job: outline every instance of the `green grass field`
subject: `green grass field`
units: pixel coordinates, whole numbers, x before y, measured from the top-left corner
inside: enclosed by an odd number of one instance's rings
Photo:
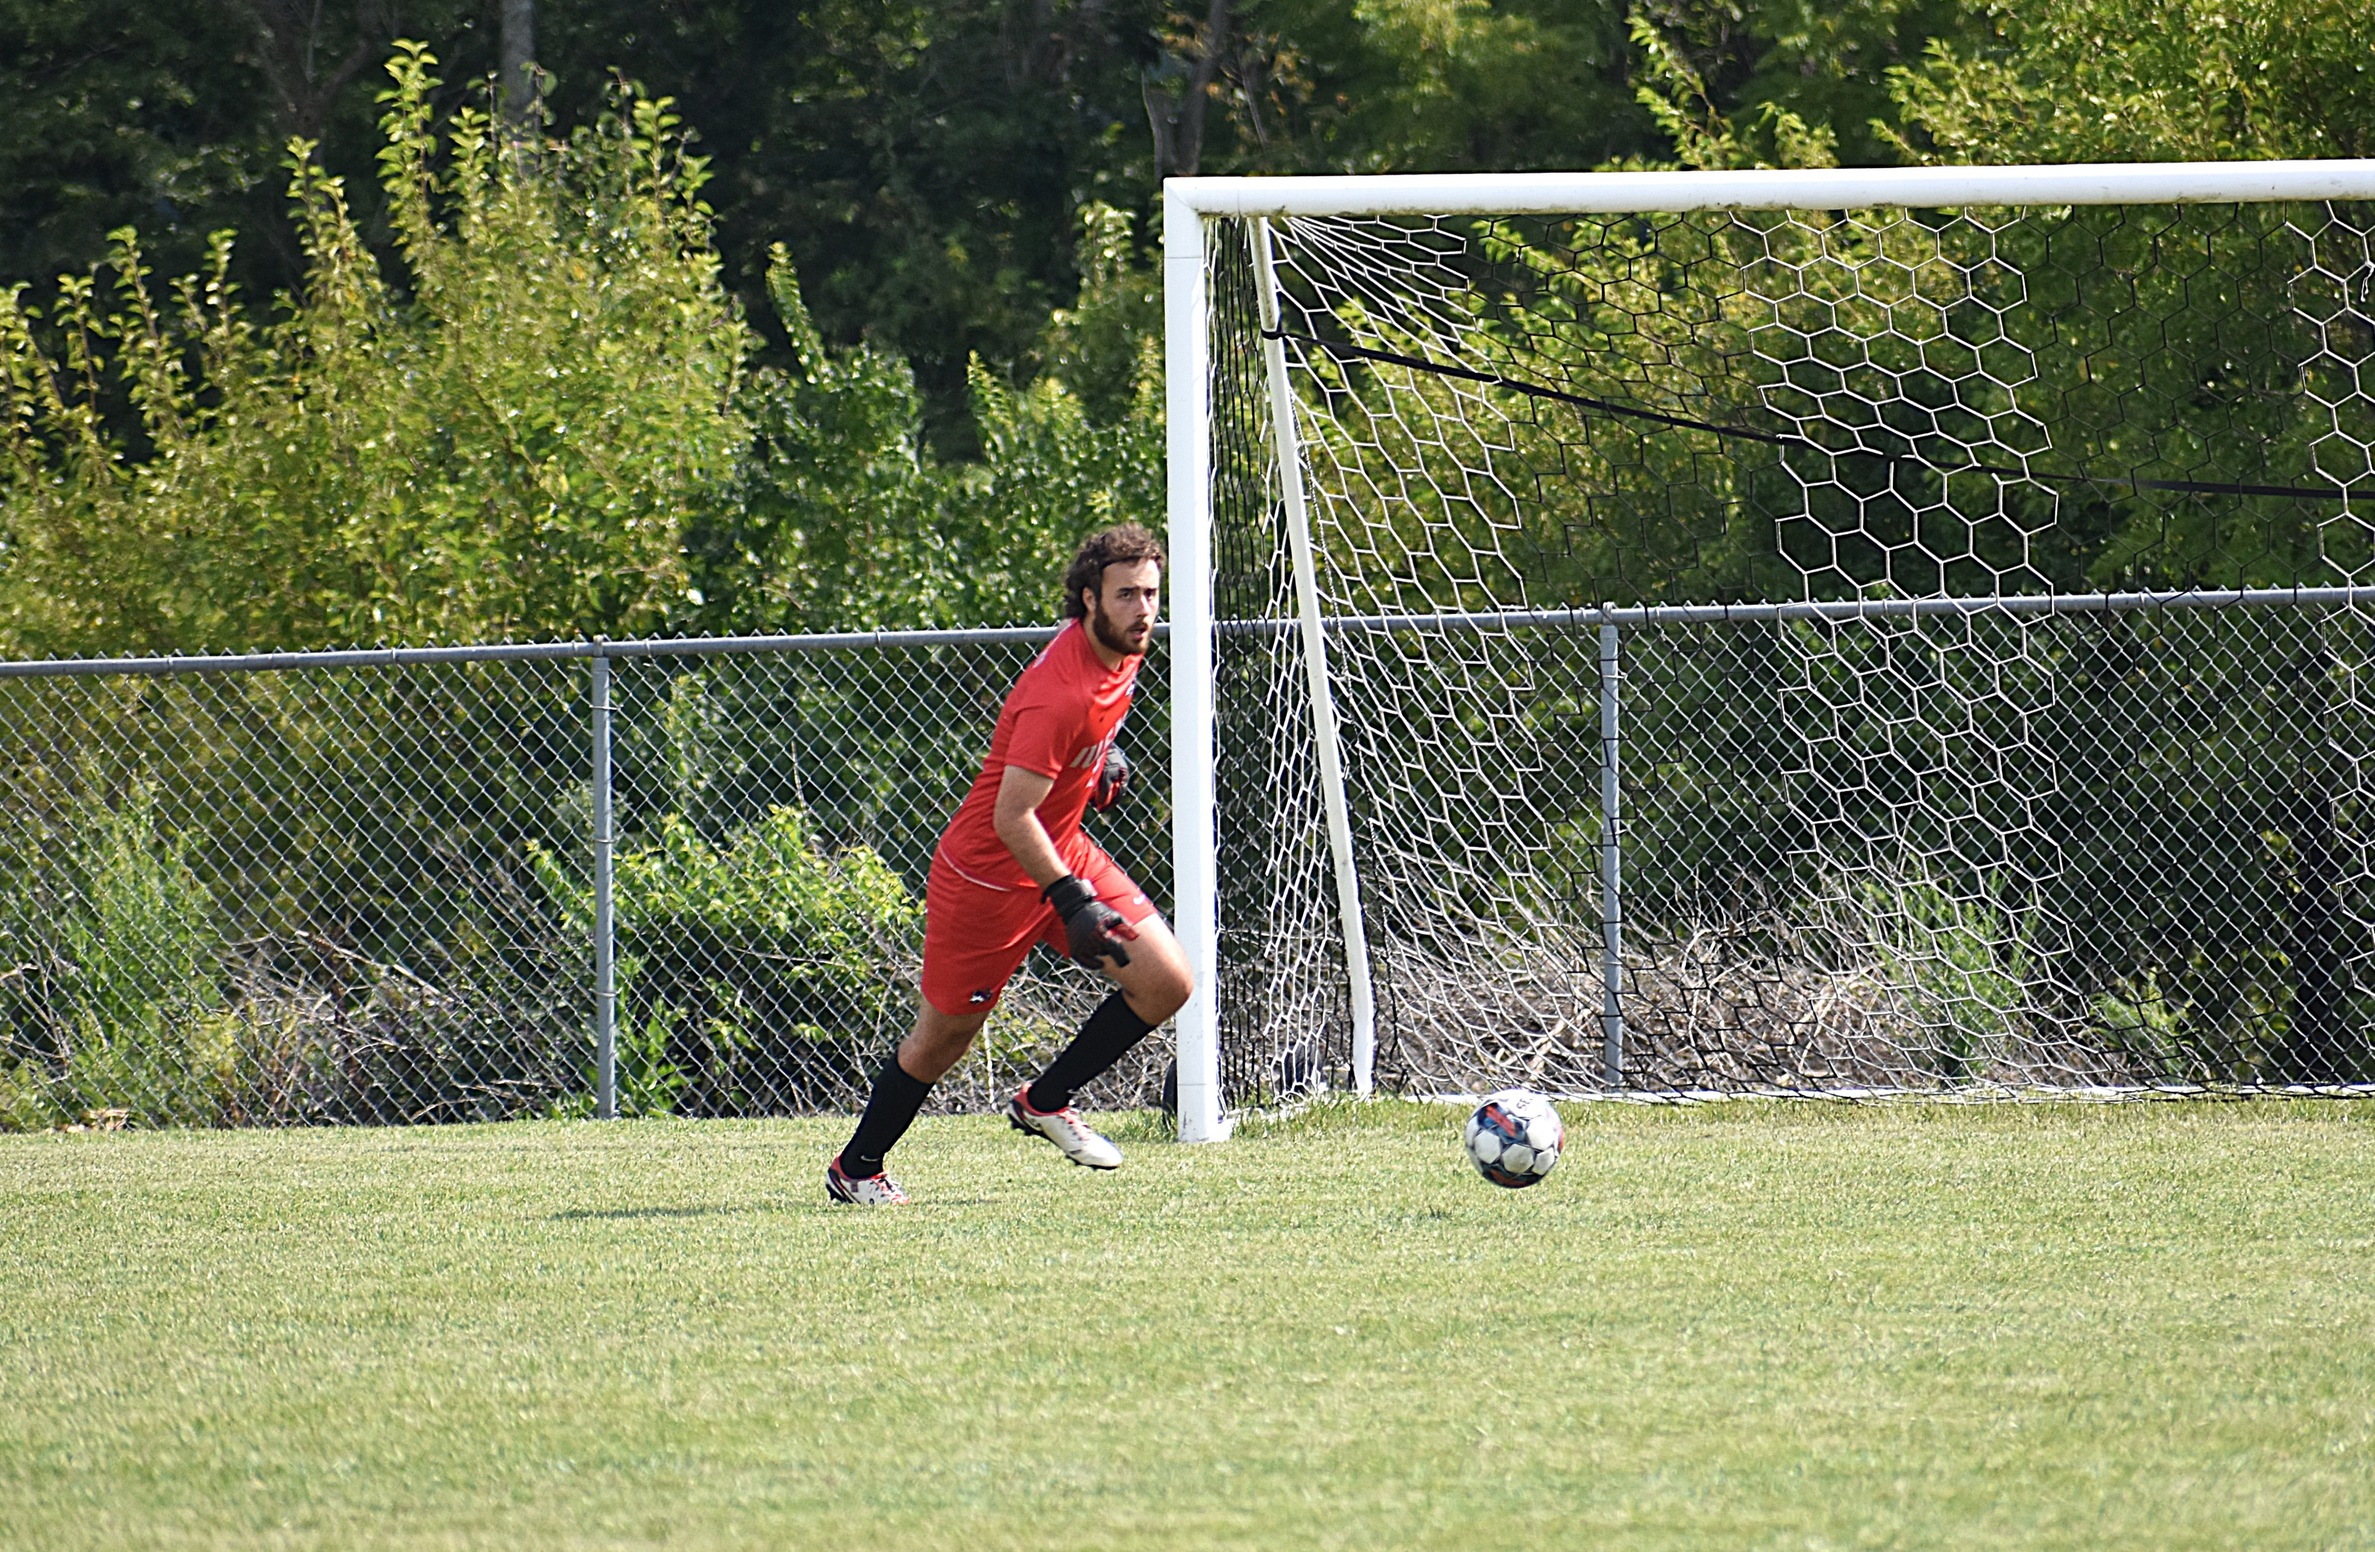
[[[1497,1192],[1455,1162],[1456,1114],[1408,1104],[1326,1110],[1218,1148],[1178,1148],[1122,1117],[1128,1169],[1091,1176],[985,1118],[925,1122],[898,1161],[918,1206],[899,1214],[826,1209],[815,1179],[840,1123],[546,1125],[413,1130],[0,1137],[0,1542],[12,1548],[204,1546],[1139,1547],[2375,1547],[2375,1106],[2332,1103],[1859,1109],[1738,1103],[1683,1110],[1576,1107],[1567,1162],[1538,1190]]]

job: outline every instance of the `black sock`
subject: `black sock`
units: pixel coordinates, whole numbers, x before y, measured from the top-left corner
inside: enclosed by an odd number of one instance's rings
[[[911,1125],[933,1085],[908,1074],[894,1053],[883,1065],[856,1130],[838,1158],[844,1173],[853,1178],[865,1178],[882,1172],[887,1153]]]
[[[1026,1100],[1034,1109],[1045,1113],[1069,1106],[1076,1091],[1115,1064],[1129,1050],[1154,1028],[1132,1010],[1121,992],[1115,991],[1090,1015],[1075,1038],[1027,1090]]]

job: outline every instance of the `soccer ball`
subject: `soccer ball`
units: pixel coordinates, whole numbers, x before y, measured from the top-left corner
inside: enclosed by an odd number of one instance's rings
[[[1563,1120],[1545,1097],[1525,1089],[1508,1089],[1488,1096],[1467,1121],[1464,1141],[1469,1159],[1486,1180],[1504,1187],[1521,1188],[1536,1184],[1556,1166],[1563,1146]]]

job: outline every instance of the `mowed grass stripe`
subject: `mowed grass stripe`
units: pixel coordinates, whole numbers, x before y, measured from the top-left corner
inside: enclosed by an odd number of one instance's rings
[[[926,1121],[898,1160],[918,1207],[872,1215],[822,1206],[816,1177],[841,1123],[692,1123],[0,1138],[0,1540],[12,1546],[1773,1546],[2375,1547],[2375,1106],[2324,1104],[1864,1108],[1736,1103],[1680,1111],[1574,1107],[1567,1161],[1537,1190],[1494,1191],[1456,1160],[1456,1112],[1393,1103],[1322,1111],[1212,1149],[1164,1145],[1145,1118],[1118,1119],[1130,1167],[1095,1176],[985,1119]]]

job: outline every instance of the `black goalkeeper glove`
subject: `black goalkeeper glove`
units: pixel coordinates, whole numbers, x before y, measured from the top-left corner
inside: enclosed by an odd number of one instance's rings
[[[1102,813],[1113,807],[1119,800],[1127,787],[1131,773],[1130,765],[1118,748],[1108,748],[1101,771],[1092,789],[1089,801],[1091,809]]]
[[[1057,911],[1065,927],[1069,956],[1090,970],[1101,969],[1101,960],[1110,957],[1118,967],[1130,964],[1130,955],[1123,943],[1135,940],[1138,934],[1116,910],[1102,902],[1088,883],[1069,873],[1043,889],[1043,899]]]

